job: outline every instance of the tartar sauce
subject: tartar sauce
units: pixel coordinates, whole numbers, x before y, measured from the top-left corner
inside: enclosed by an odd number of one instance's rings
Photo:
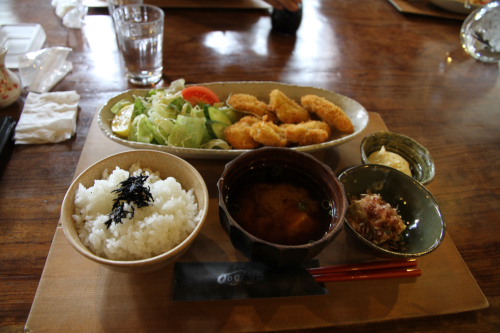
[[[384,146],[380,150],[373,153],[368,157],[369,162],[375,164],[379,164],[388,166],[396,169],[403,172],[411,177],[411,172],[409,163],[405,159],[399,155],[395,153],[386,150]]]

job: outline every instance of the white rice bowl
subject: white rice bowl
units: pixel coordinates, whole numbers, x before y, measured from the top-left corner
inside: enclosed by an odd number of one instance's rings
[[[107,169],[103,171],[102,180],[94,180],[94,185],[88,188],[80,184],[75,194],[75,212],[73,216],[75,223],[75,228],[82,243],[95,254],[101,257],[114,260],[137,260],[149,258],[159,255],[172,249],[178,245],[191,234],[203,217],[203,210],[198,211],[198,205],[192,189],[185,190],[175,178],[171,177],[162,180],[158,174],[146,169],[141,169],[139,164],[133,164],[128,171],[118,167],[109,174]],[[130,170],[130,175],[138,176],[142,173],[148,176],[144,186],[149,188],[153,201],[151,206],[135,208],[133,218],[123,218],[121,223],[112,222],[108,229],[105,222],[109,220],[114,201],[118,194],[112,192],[119,187],[119,183],[128,179]]]

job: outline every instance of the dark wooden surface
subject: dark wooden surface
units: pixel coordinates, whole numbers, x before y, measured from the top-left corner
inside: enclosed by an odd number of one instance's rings
[[[385,0],[334,1],[304,0],[304,19],[296,37],[271,33],[269,13],[257,10],[178,9],[166,11],[164,66],[164,78],[159,87],[181,77],[189,83],[242,80],[276,81],[326,88],[356,99],[369,110],[380,113],[389,129],[415,138],[429,149],[436,163],[436,178],[428,187],[440,204],[447,223],[448,232],[490,303],[489,309],[460,314],[338,328],[340,332],[500,332],[500,117],[500,81],[498,64],[485,64],[475,61],[461,49],[459,35],[461,21],[400,14]],[[69,58],[74,69],[52,91],[75,90],[81,95],[77,135],[72,140],[57,144],[15,146],[9,159],[2,162],[0,180],[0,332],[22,332],[30,309],[58,221],[61,202],[70,183],[93,116],[100,105],[115,94],[131,87],[126,81],[106,9],[90,11],[83,30],[65,29],[48,1],[5,0],[0,3],[0,23],[41,23],[47,34],[47,46],[66,46],[74,49]],[[16,103],[0,112],[0,116],[11,115],[18,120],[26,93]]]

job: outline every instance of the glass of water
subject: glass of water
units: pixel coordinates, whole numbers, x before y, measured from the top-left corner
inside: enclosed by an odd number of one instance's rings
[[[463,48],[475,59],[485,62],[492,63],[500,61],[500,0],[494,0],[483,7],[475,10],[466,18],[461,28],[461,40]]]
[[[108,0],[108,7],[109,15],[113,15],[112,14],[116,8],[124,5],[135,4],[142,4],[144,3],[143,0]]]
[[[127,77],[131,83],[139,85],[149,85],[157,83],[161,79],[163,67],[162,63],[164,24],[164,14],[161,8],[150,5],[125,5],[117,8],[113,11],[113,16],[118,43],[126,68]]]

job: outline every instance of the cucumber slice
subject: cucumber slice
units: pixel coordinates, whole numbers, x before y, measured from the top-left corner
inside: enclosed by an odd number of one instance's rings
[[[240,119],[241,115],[240,113],[231,108],[225,107],[220,109],[230,120],[233,123],[237,122]]]
[[[205,115],[207,119],[211,121],[218,122],[228,125],[228,126],[232,124],[232,122],[228,116],[218,108],[214,106],[207,106],[205,109]]]
[[[207,128],[208,131],[211,136],[211,137],[219,139],[225,139],[224,131],[229,125],[225,123],[217,121],[207,120],[206,124]]]

